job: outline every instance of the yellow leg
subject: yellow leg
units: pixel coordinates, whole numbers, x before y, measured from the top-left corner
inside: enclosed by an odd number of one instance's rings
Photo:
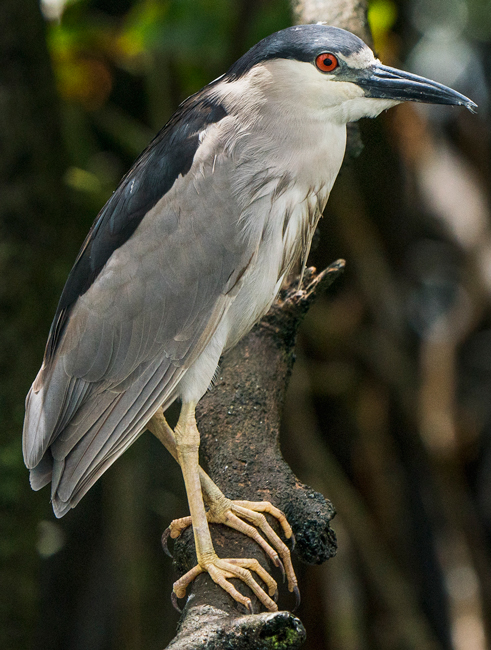
[[[270,611],[277,611],[277,605],[272,599],[277,590],[276,583],[255,559],[219,559],[213,547],[201,490],[198,456],[199,444],[199,432],[196,425],[194,403],[183,404],[175,432],[176,455],[182,470],[189,504],[197,554],[198,566],[180,578],[174,585],[173,591],[178,598],[184,597],[187,587],[198,574],[206,570],[212,579],[252,613],[252,607],[250,599],[244,596],[229,582],[229,578],[237,578],[243,581],[253,592],[262,604]],[[259,586],[252,576],[251,571],[255,572],[265,583],[268,589],[269,595]]]
[[[206,513],[208,523],[219,523],[239,531],[256,541],[271,560],[287,577],[289,591],[294,593],[298,606],[300,599],[297,580],[292,564],[290,551],[270,525],[263,513],[270,514],[279,522],[287,539],[293,538],[293,534],[284,514],[277,508],[268,502],[233,501],[225,497],[221,491],[203,469],[199,466],[199,472],[202,494],[209,509]],[[174,433],[166,420],[161,408],[147,424],[147,428],[160,440],[176,460],[178,460]],[[163,543],[164,549],[170,555],[167,549],[167,540],[169,536],[174,540],[188,527],[192,524],[192,517],[184,517],[173,521],[163,535]],[[263,533],[264,537],[259,533],[258,529]]]

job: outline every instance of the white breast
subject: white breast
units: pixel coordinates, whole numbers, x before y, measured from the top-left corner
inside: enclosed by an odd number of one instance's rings
[[[258,242],[254,254],[241,282],[240,289],[204,352],[186,374],[180,385],[182,400],[199,399],[210,382],[222,352],[236,344],[269,309],[285,277],[299,257],[307,255],[317,222],[322,213],[343,159],[346,140],[346,126],[325,119],[325,113],[314,106],[310,110],[287,91],[276,98],[269,93],[267,102],[259,90],[272,82],[271,71],[262,65],[259,70],[249,73],[256,75],[253,87],[248,87],[248,78],[224,85],[220,92],[220,98],[226,105],[228,112],[236,116],[236,123],[230,138],[230,152],[236,163],[236,173],[232,183],[232,192],[242,208],[239,224],[244,236]],[[287,71],[274,69],[276,75]]]
[[[226,317],[227,327],[226,348],[232,347],[269,309],[285,277],[299,257],[307,256],[317,222],[323,211],[344,156],[346,141],[346,126],[325,119],[325,112],[312,105],[310,109],[289,91],[279,94],[267,93],[268,100],[258,101],[257,96],[253,106],[233,105],[242,124],[255,115],[254,123],[250,125],[247,135],[237,140],[235,155],[239,163],[237,189],[251,204],[244,209],[241,219],[246,229],[260,230],[259,245],[254,263],[244,278],[242,287]],[[277,77],[288,73],[288,67],[281,62],[271,62],[275,75],[266,66],[255,73],[263,78],[260,84],[256,78],[254,88],[265,86],[273,80],[276,87],[285,87]],[[256,196],[249,190],[258,174],[271,179],[264,186],[260,186]]]

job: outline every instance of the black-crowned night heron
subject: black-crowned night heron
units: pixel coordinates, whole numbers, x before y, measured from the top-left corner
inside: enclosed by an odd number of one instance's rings
[[[43,364],[27,398],[23,450],[35,491],[50,482],[54,512],[59,518],[76,505],[103,472],[148,428],[165,444],[182,468],[191,516],[171,524],[173,537],[192,521],[198,565],[174,585],[174,593],[181,598],[191,580],[204,570],[235,599],[250,609],[250,601],[228,582],[234,576],[246,582],[268,610],[275,610],[276,583],[255,560],[217,558],[207,523],[220,521],[256,539],[277,566],[285,564],[290,591],[298,591],[288,548],[273,531],[262,513],[268,512],[278,519],[287,538],[292,532],[282,513],[268,503],[231,502],[198,466],[199,433],[195,421],[195,406],[210,385],[221,355],[239,341],[269,308],[283,282],[298,260],[305,262],[316,226],[342,163],[346,139],[346,123],[374,115],[403,101],[462,105],[473,111],[475,104],[466,97],[438,83],[382,65],[365,43],[347,31],[323,25],[302,25],[275,33],[254,46],[223,75],[183,102],[175,114],[134,164],[96,219],[69,274],[50,332]],[[183,404],[174,432],[167,424],[162,413],[178,398]],[[251,570],[264,581],[268,594],[254,581]]]

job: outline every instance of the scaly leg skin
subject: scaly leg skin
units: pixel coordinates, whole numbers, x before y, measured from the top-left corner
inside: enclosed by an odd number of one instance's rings
[[[198,565],[174,583],[173,592],[178,599],[185,596],[187,586],[203,571],[207,571],[214,582],[220,586],[235,600],[243,605],[252,614],[251,600],[243,595],[229,582],[229,578],[237,578],[243,581],[253,592],[261,603],[270,611],[277,611],[277,605],[271,597],[276,594],[277,586],[272,577],[254,559],[219,559],[213,547],[201,490],[198,456],[199,442],[199,432],[196,425],[194,403],[184,403],[175,430],[175,438],[177,458],[182,470],[191,514]],[[255,572],[266,585],[269,595],[260,587],[253,577],[251,571]]]
[[[295,593],[296,603],[294,610],[300,605],[300,594],[297,581],[292,564],[290,551],[269,524],[263,513],[269,514],[277,519],[282,528],[286,538],[294,540],[292,531],[283,513],[269,502],[233,501],[225,497],[213,481],[200,466],[199,470],[201,486],[204,499],[209,509],[206,514],[208,523],[220,523],[239,531],[256,541],[275,565],[280,568],[284,576],[286,572],[289,591]],[[165,418],[161,408],[146,425],[148,429],[160,440],[177,461],[176,443],[174,433]],[[192,525],[191,517],[184,517],[173,521],[164,533],[162,538],[164,549],[170,556],[167,546],[168,536],[175,540],[188,526]],[[266,539],[260,535],[257,529],[261,530]]]

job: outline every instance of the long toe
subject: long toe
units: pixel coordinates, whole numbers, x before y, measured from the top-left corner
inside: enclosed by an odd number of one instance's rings
[[[203,566],[197,565],[173,584],[172,603],[178,610],[177,599],[185,597],[187,588],[200,573],[207,571],[214,582],[222,588],[238,603],[245,607],[248,612],[253,613],[252,601],[250,597],[245,596],[235,588],[229,579],[238,579],[245,583],[263,606],[268,610],[273,612],[279,610],[274,599],[277,593],[277,583],[259,563],[256,559],[235,558],[229,559],[220,559],[216,557],[206,562]],[[254,572],[265,585],[268,593],[263,589],[253,577]]]
[[[277,604],[272,598],[277,590],[277,586],[274,580],[263,568],[256,559],[252,559],[236,558],[232,559],[218,559],[206,568],[214,582],[221,586],[236,601],[246,607],[246,609],[252,613],[252,606],[251,599],[240,593],[229,581],[230,578],[238,578],[248,586],[263,606],[268,610],[273,612],[278,610]],[[268,595],[256,581],[251,572],[255,572],[266,585],[270,595]]]
[[[293,533],[283,513],[268,502],[256,502],[231,501],[230,510],[226,512],[221,523],[238,530],[256,541],[275,565],[280,568],[287,579],[289,592],[298,592],[298,582],[293,567],[290,550],[273,529],[263,513],[271,514],[281,525],[286,536],[288,532],[288,538],[293,539]],[[262,535],[257,532],[261,531]]]
[[[186,528],[192,525],[192,520],[190,516],[189,516],[174,520],[170,524],[165,530],[162,536],[161,541],[164,552],[170,557],[172,558],[173,556],[168,547],[169,538],[174,539],[178,538]]]

